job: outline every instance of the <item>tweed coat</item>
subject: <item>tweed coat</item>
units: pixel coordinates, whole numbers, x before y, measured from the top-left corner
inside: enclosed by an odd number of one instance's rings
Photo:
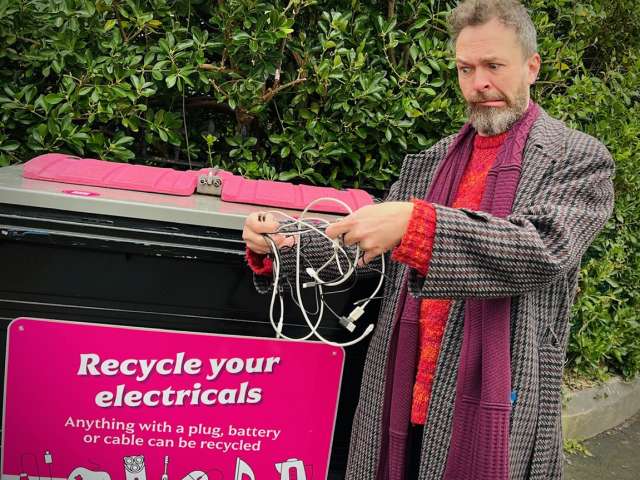
[[[592,137],[571,129],[543,112],[532,127],[523,155],[521,176],[512,213],[504,220],[485,213],[436,205],[436,233],[429,270],[425,279],[410,271],[409,293],[421,298],[445,298],[454,300],[447,323],[437,364],[421,455],[419,480],[439,480],[443,476],[450,440],[466,298],[511,297],[511,345],[512,387],[517,396],[512,409],[510,427],[510,479],[515,480],[562,479],[561,379],[568,338],[568,318],[575,295],[581,257],[611,213],[613,204],[613,161],[605,147]],[[397,307],[397,294],[406,266],[391,263],[385,290],[386,295],[366,359],[359,401],[354,420],[346,478],[350,480],[374,480],[379,459],[386,366],[392,323]],[[439,163],[444,157],[453,137],[448,137],[424,152],[406,157],[398,180],[391,190],[390,199],[399,200],[424,197]]]
[[[501,219],[484,212],[435,205],[437,218],[436,234],[427,277],[421,277],[413,270],[409,272],[409,292],[420,298],[440,298],[453,300],[438,359],[422,446],[419,480],[440,480],[443,476],[450,439],[464,318],[464,298],[511,297],[511,383],[517,397],[512,407],[510,423],[510,479],[515,480],[562,479],[561,379],[568,338],[570,309],[575,297],[581,257],[611,213],[613,205],[613,160],[604,146],[594,138],[575,130],[541,112],[530,132],[522,158],[522,172],[511,216]],[[383,438],[382,419],[386,380],[386,369],[393,320],[397,313],[398,293],[407,266],[389,261],[383,302],[366,358],[358,404],[354,419],[346,476],[347,480],[375,480]],[[443,159],[452,140],[451,135],[421,153],[406,156],[399,179],[392,187],[388,200],[407,200],[424,197],[439,163]],[[292,269],[291,258],[283,259],[283,269]],[[316,255],[322,257],[319,246]]]

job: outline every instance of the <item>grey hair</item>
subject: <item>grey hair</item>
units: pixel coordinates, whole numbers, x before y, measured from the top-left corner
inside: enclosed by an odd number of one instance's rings
[[[526,58],[537,52],[537,34],[532,21],[525,7],[517,0],[464,0],[452,11],[448,19],[451,38],[451,47],[455,46],[456,41],[462,29],[469,26],[481,26],[496,18],[505,26],[513,28]]]

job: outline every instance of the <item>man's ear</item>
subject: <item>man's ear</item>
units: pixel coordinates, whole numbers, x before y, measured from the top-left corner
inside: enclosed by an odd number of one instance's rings
[[[541,64],[541,58],[537,52],[531,55],[527,61],[528,71],[528,81],[531,86],[537,79],[539,72]]]

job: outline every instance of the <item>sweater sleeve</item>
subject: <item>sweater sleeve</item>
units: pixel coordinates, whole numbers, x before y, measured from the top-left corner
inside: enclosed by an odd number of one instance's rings
[[[248,265],[254,274],[258,275],[267,276],[271,276],[273,269],[273,261],[267,255],[255,253],[246,246],[245,257]]]
[[[393,251],[391,259],[403,263],[417,271],[422,276],[426,276],[427,274],[431,257],[436,229],[436,210],[432,204],[423,200],[413,199],[412,202],[414,205],[409,223],[407,229],[400,243]]]

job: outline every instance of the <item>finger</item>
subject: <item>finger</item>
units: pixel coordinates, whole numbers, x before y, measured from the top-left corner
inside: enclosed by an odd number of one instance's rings
[[[281,234],[270,234],[272,235],[268,235],[268,236],[273,242],[278,249],[280,249],[284,246],[292,246],[293,244],[289,237]],[[265,239],[265,241],[271,248],[271,243],[269,242]],[[263,238],[264,240],[264,235]]]
[[[344,219],[336,221],[337,222],[332,223],[326,228],[325,233],[331,238],[336,238],[341,235],[349,231],[351,227],[351,222],[349,217],[345,217]]]
[[[349,246],[359,243],[361,243],[362,239],[361,235],[360,235],[352,230],[348,230],[342,237],[342,241],[344,245]],[[362,244],[361,247],[362,249]]]
[[[247,241],[246,246],[252,251],[257,254],[264,255],[270,253],[271,249],[263,244],[258,244],[253,242]]]
[[[254,212],[248,216],[244,226],[255,232],[260,234],[265,233],[272,233],[278,230],[279,224],[275,219],[275,218],[272,214],[260,212]]]
[[[364,253],[364,255],[360,258],[358,262],[358,266],[362,267],[368,264],[381,254],[380,253],[376,251],[369,251]]]
[[[261,239],[256,243],[260,244],[260,241],[266,246],[267,253],[271,252],[274,244],[278,250],[284,247],[293,247],[296,240],[294,236],[287,236],[280,234],[272,234],[267,237],[274,243],[272,244],[267,238],[266,239],[267,235],[261,235],[257,236]]]
[[[271,252],[271,248],[269,244],[265,239],[263,235],[255,233],[249,229],[245,229],[243,232],[243,239],[248,247],[254,252],[263,254]]]
[[[279,249],[280,248],[287,247],[291,248],[295,246],[296,242],[296,237],[291,235],[287,236],[281,235],[277,235],[277,239],[276,243]]]

